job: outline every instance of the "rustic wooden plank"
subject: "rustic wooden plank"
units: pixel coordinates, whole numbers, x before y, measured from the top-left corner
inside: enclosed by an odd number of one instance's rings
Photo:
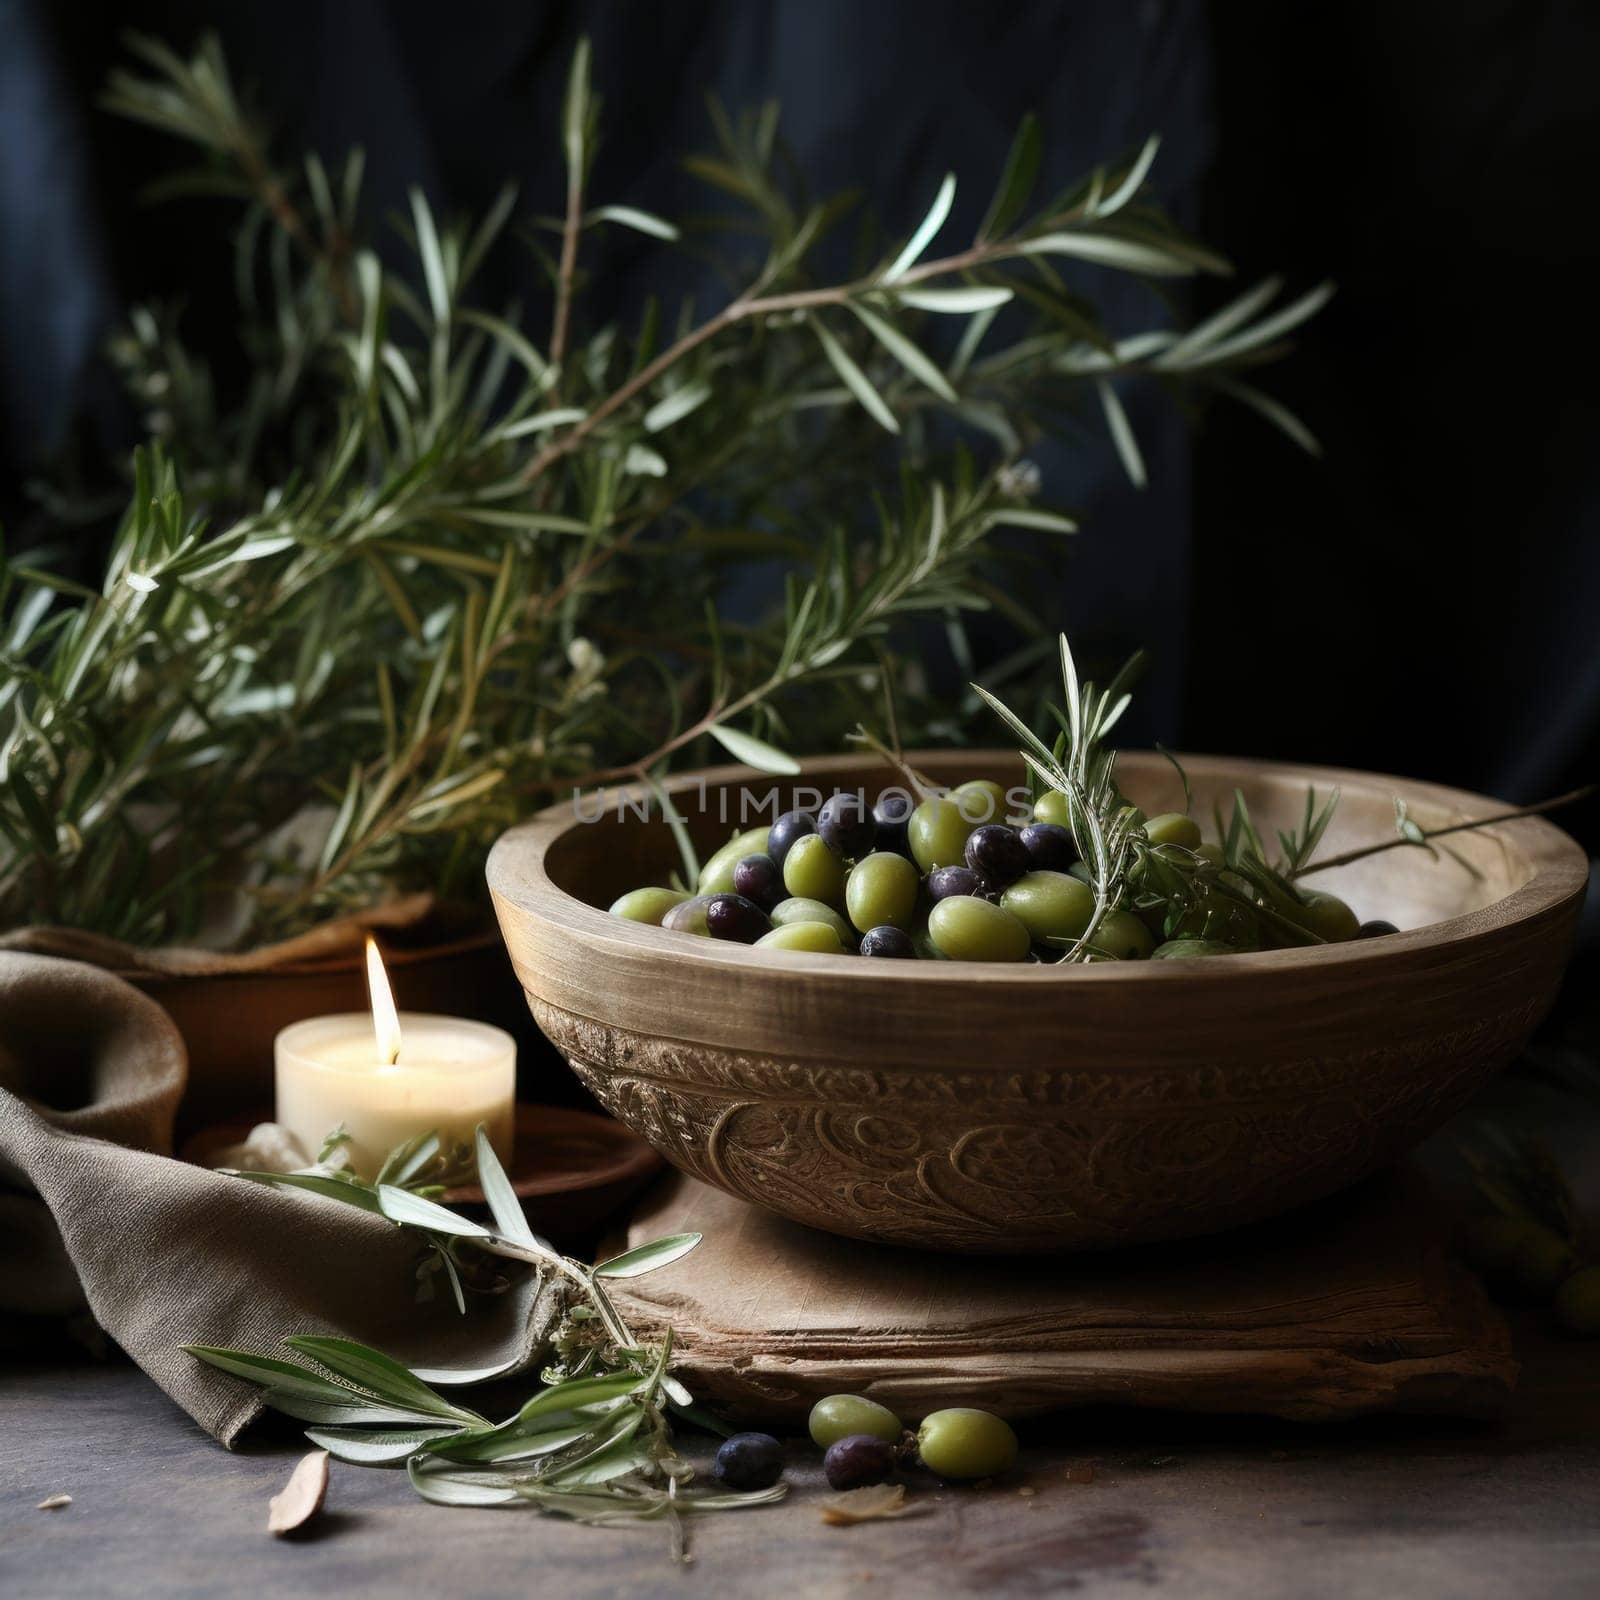
[[[1015,1416],[1104,1402],[1211,1412],[1259,1412],[1311,1420],[1389,1409],[1487,1416],[1504,1409],[1516,1371],[1505,1326],[1476,1284],[1448,1258],[1448,1227],[1421,1176],[1402,1170],[1294,1215],[1220,1237],[1123,1253],[1042,1260],[952,1258],[846,1240],[808,1230],[685,1177],[671,1176],[635,1218],[629,1242],[690,1230],[706,1235],[699,1249],[667,1269],[618,1286],[618,1303],[638,1328],[674,1327],[676,1355],[689,1381],[731,1413],[752,1421],[799,1420],[818,1396],[841,1391],[868,1393],[913,1417],[944,1404],[975,1403]]]

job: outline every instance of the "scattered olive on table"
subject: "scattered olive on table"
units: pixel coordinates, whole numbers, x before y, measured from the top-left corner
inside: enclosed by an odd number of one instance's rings
[[[854,1435],[870,1435],[890,1444],[898,1444],[905,1431],[900,1419],[890,1409],[866,1397],[849,1394],[838,1394],[825,1397],[814,1404],[808,1417],[808,1430],[814,1443],[824,1450],[841,1439]]]
[[[705,861],[692,894],[683,888],[648,887],[622,894],[609,909],[619,918],[767,950],[963,962],[1057,962],[1095,926],[1082,957],[1089,961],[1189,960],[1309,942],[1293,929],[1330,943],[1398,932],[1392,922],[1359,920],[1352,908],[1335,894],[1269,882],[1259,887],[1229,867],[1226,853],[1187,814],[1122,811],[1149,857],[1191,874],[1182,895],[1126,888],[1097,921],[1093,871],[1079,856],[1065,795],[1050,789],[1019,811],[1019,796],[992,779],[976,779],[918,800],[905,790],[888,789],[872,804],[862,791],[837,791],[815,811],[796,808],[778,815],[769,826],[739,831]],[[1559,1263],[1534,1260],[1531,1246],[1525,1276],[1551,1276]]]
[[[871,1434],[859,1433],[845,1436],[830,1444],[825,1451],[823,1465],[825,1477],[830,1487],[840,1491],[871,1486],[884,1482],[895,1470],[897,1459],[895,1446]]]
[[[715,1476],[731,1488],[742,1490],[757,1490],[772,1487],[781,1476],[783,1469],[783,1447],[775,1437],[761,1432],[739,1432],[725,1439],[717,1450],[714,1467]]]
[[[925,1467],[942,1477],[961,1480],[988,1478],[1006,1470],[1015,1463],[1019,1449],[1016,1434],[1004,1420],[988,1412],[971,1408],[950,1408],[933,1412],[923,1420],[917,1432],[917,1449]]]

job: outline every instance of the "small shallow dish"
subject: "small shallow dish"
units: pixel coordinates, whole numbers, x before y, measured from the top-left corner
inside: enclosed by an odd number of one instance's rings
[[[1050,966],[901,961],[759,951],[610,918],[604,908],[625,889],[665,881],[677,858],[666,826],[617,808],[615,795],[600,821],[583,822],[564,804],[505,834],[489,857],[488,880],[514,967],[538,1023],[600,1101],[683,1171],[796,1220],[851,1236],[942,1250],[1015,1253],[1112,1247],[1211,1232],[1278,1213],[1362,1179],[1434,1130],[1520,1050],[1554,999],[1570,950],[1588,871],[1583,851],[1555,825],[1531,817],[1451,839],[1467,865],[1400,848],[1309,880],[1346,897],[1363,919],[1388,918],[1400,934],[1347,944],[1187,961]],[[1325,854],[1392,837],[1396,794],[1425,829],[1506,809],[1474,794],[1370,773],[1186,756],[1198,818],[1241,788],[1262,830],[1299,823],[1307,783],[1344,794]],[[702,853],[765,817],[740,816],[740,795],[857,787],[873,795],[897,781],[879,764],[848,756],[815,760],[793,781],[730,766],[683,777],[672,786]],[[1174,769],[1158,754],[1124,753],[1117,768],[1123,790],[1150,813],[1183,807]],[[1011,752],[914,753],[912,763],[941,784],[985,775],[1021,783],[1021,764]]]
[[[537,1231],[569,1240],[601,1225],[663,1168],[661,1159],[646,1143],[608,1117],[572,1109],[520,1103],[515,1107],[516,1138],[508,1178],[528,1220]],[[248,1120],[209,1126],[193,1135],[180,1147],[181,1160],[210,1167],[218,1151],[245,1141],[252,1127],[270,1118],[265,1111]],[[483,1188],[475,1183],[448,1187],[441,1197],[446,1203],[471,1208],[487,1207]]]

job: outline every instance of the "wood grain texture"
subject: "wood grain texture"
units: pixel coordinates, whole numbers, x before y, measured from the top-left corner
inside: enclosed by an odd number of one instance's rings
[[[1401,849],[1318,878],[1369,916],[1387,916],[1405,931],[1384,940],[1184,962],[1055,967],[866,961],[842,956],[778,955],[623,922],[600,909],[625,888],[664,880],[675,858],[666,827],[616,808],[588,826],[560,806],[502,838],[489,859],[489,882],[512,961],[538,1022],[600,1101],[687,1173],[814,1227],[892,1243],[982,1253],[1104,1248],[1205,1233],[1272,1215],[1367,1176],[1433,1130],[1518,1051],[1553,999],[1569,952],[1588,867],[1576,844],[1543,819],[1525,819],[1456,840],[1470,868]],[[1495,812],[1496,802],[1439,786],[1337,770],[1186,756],[1199,817],[1240,787],[1263,827],[1297,823],[1307,783],[1345,795],[1325,847],[1330,853],[1391,835],[1397,793],[1424,828]],[[731,766],[677,781],[699,846],[708,849],[753,819],[739,810],[742,788],[789,805],[797,787],[882,789],[885,771],[852,756],[815,761],[791,784]],[[1118,776],[1129,797],[1152,812],[1183,803],[1175,773],[1159,755],[1124,754]],[[1002,751],[914,754],[913,761],[940,783],[986,775],[1019,782],[1020,763]]]
[[[838,1392],[867,1393],[910,1421],[944,1405],[976,1404],[1012,1417],[1099,1403],[1324,1420],[1386,1409],[1489,1417],[1504,1412],[1517,1372],[1505,1326],[1476,1283],[1447,1259],[1446,1226],[1420,1177],[1397,1173],[1284,1219],[1207,1241],[1054,1263],[1005,1259],[958,1261],[824,1236],[688,1179],[672,1176],[633,1222],[629,1243],[687,1230],[705,1233],[701,1247],[667,1269],[617,1286],[613,1295],[636,1329],[674,1329],[675,1359],[694,1391],[742,1422],[799,1425],[816,1399]]]

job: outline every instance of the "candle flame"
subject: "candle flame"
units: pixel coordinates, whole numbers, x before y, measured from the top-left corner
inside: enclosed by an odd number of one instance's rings
[[[379,1058],[385,1064],[394,1064],[398,1059],[401,1047],[401,1033],[398,1015],[384,965],[375,939],[370,934],[366,941],[366,958],[369,995]]]

